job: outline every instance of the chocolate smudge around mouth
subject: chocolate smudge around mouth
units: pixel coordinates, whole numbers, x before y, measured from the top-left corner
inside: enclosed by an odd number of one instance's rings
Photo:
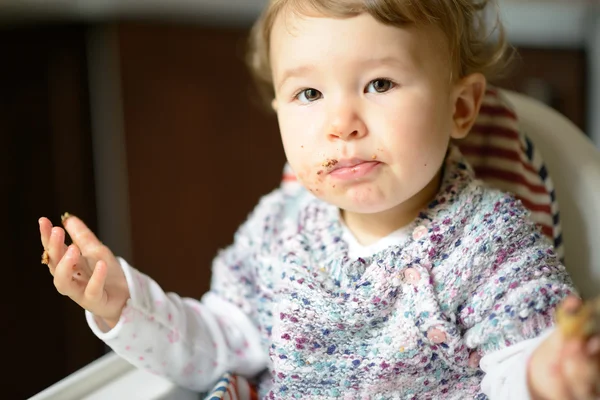
[[[326,168],[330,168],[338,164],[338,160],[332,159],[328,159],[322,163],[322,166]]]

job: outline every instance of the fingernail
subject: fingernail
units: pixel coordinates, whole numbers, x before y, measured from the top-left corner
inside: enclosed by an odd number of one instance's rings
[[[61,223],[64,224],[64,223],[68,218],[72,216],[72,215],[67,212],[66,212],[62,215],[61,216]]]
[[[71,258],[73,258],[77,256],[78,255],[78,251],[77,250],[74,246],[70,246],[68,249],[70,259]]]
[[[563,310],[570,314],[573,314],[577,312],[577,310],[581,307],[582,303],[581,299],[578,298],[573,296],[570,296],[563,300],[562,304]]]

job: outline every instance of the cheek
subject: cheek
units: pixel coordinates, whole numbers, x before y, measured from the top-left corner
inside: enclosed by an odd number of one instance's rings
[[[306,189],[316,195],[323,194],[324,192],[324,174],[317,174],[313,168],[307,167],[300,167],[296,174],[298,179]]]
[[[303,141],[293,140],[288,141],[284,141],[284,149],[287,160],[295,174],[297,179],[309,190],[315,194],[317,194],[321,191],[324,184],[327,169],[321,165],[325,156],[309,145],[304,145]]]
[[[436,104],[432,104],[427,102],[415,102],[415,104],[406,107],[402,113],[398,114],[390,121],[388,129],[392,131],[387,135],[386,152],[390,152],[389,149],[393,149],[395,154],[389,154],[394,158],[401,156],[406,159],[421,159],[426,158],[427,154],[433,152],[439,147],[445,147],[450,136],[451,131],[451,127],[449,123],[451,119],[443,108]]]
[[[324,158],[323,154],[319,155],[319,152],[307,152],[306,157],[302,157],[295,160],[289,160],[297,178],[304,187],[316,196],[322,198],[327,198],[332,195],[335,196],[343,192],[343,185],[334,183],[328,178],[328,173],[330,169],[327,165],[336,165],[331,162],[335,160]],[[316,158],[313,154],[317,154]]]
[[[291,116],[286,114],[280,114],[280,129],[283,145],[287,160],[291,166],[298,180],[309,190],[316,195],[321,195],[327,190],[333,189],[326,184],[326,175],[331,154],[327,154],[321,146],[317,136],[319,131],[316,126],[307,125],[305,118],[291,118]]]

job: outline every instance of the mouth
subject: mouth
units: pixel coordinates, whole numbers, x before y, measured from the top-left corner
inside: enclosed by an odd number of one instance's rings
[[[328,172],[330,173],[340,169],[346,168],[351,169],[356,167],[364,163],[368,162],[372,162],[374,160],[367,160],[356,158],[340,160],[328,160],[328,166],[324,165],[329,168]]]
[[[354,180],[366,177],[368,175],[374,171],[382,163],[373,159],[368,160],[359,158],[350,158],[352,159],[334,160],[328,160],[322,165],[327,168],[327,174],[335,179],[346,180]],[[329,166],[325,166],[326,162]]]

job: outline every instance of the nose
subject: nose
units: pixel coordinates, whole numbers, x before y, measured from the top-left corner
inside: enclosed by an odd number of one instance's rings
[[[338,104],[331,107],[327,135],[330,140],[342,140],[346,141],[359,139],[366,136],[368,130],[356,106],[347,101],[344,104]]]

